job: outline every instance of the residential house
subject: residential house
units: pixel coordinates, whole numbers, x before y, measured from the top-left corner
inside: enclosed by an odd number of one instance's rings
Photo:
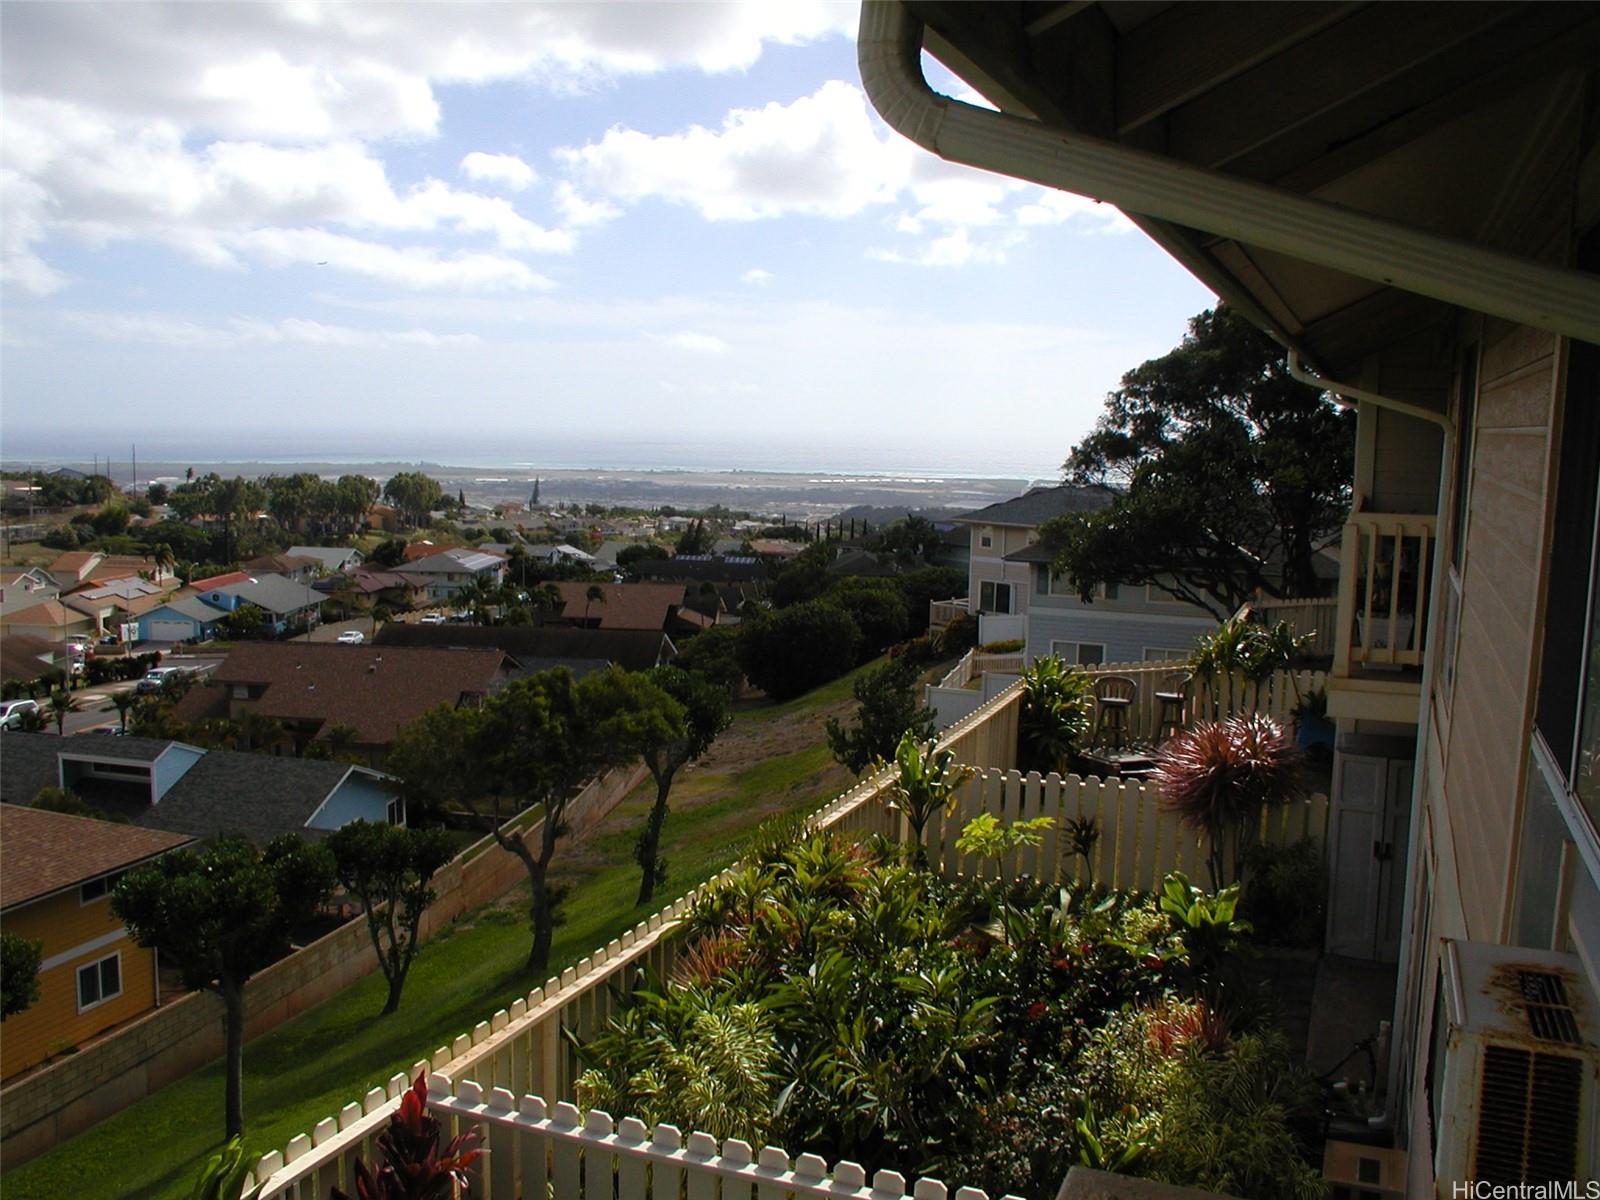
[[[366,558],[359,549],[351,547],[291,546],[286,553],[296,556],[315,560],[319,565],[321,574],[337,574],[349,571],[362,565]]]
[[[70,670],[71,657],[64,645],[28,635],[14,634],[7,629],[0,638],[0,679],[7,681],[25,681],[38,678],[50,672]]]
[[[612,664],[637,672],[672,661],[678,650],[666,632],[639,630],[608,630],[554,626],[521,626],[427,625],[393,622],[380,627],[373,642],[378,647],[468,647],[497,649],[514,661],[514,674],[530,673],[554,665],[566,666],[576,674]]]
[[[390,571],[369,567],[361,567],[345,573],[321,578],[312,585],[314,589],[359,611],[366,612],[381,604],[392,610],[407,610],[427,600],[428,577],[403,571]]]
[[[552,622],[604,630],[642,630],[660,632],[670,630],[684,599],[684,585],[665,583],[621,583],[597,584],[578,581],[569,581],[552,584],[560,594],[562,605]],[[589,594],[592,588],[600,589],[598,598],[590,601]]]
[[[202,593],[231,584],[248,582],[252,577],[249,572],[237,570],[209,577],[191,580],[189,585],[194,591]]]
[[[1449,1197],[1471,1182],[1567,1184],[1599,1175],[1600,803],[1592,768],[1600,747],[1600,684],[1588,667],[1600,651],[1595,528],[1600,486],[1600,133],[1592,103],[1600,84],[1600,8],[1559,4],[1222,6],[1085,4],[1052,9],[934,3],[865,5],[859,45],[867,94],[892,126],[944,157],[1112,203],[1222,298],[1289,348],[1289,369],[1358,410],[1355,503],[1344,532],[1329,712],[1336,720],[1328,947],[1395,967],[1374,1116],[1361,1132],[1404,1159],[1404,1195]],[[926,48],[1005,115],[933,95],[919,75],[917,47]]]
[[[404,807],[391,777],[367,767],[341,762],[196,747],[165,739],[86,735],[74,737],[21,733],[5,735],[5,755],[0,767],[0,799],[9,804],[28,804],[43,786],[65,787],[94,807],[133,826],[205,838],[224,834],[245,836],[260,848],[285,832],[316,839],[356,819],[404,824]]]
[[[750,556],[678,556],[662,559],[640,559],[634,568],[643,580],[659,582],[697,582],[763,584],[768,576],[768,566],[763,560]]]
[[[784,539],[764,538],[757,538],[750,541],[750,552],[760,558],[778,562],[785,562],[799,556],[806,548],[804,544]]]
[[[140,614],[136,620],[137,640],[170,643],[207,641],[214,637],[219,622],[228,615],[229,609],[208,603],[198,595],[188,595],[166,601]]]
[[[1077,665],[1186,658],[1196,637],[1214,628],[1219,616],[1175,600],[1155,586],[1108,585],[1098,588],[1092,601],[1082,601],[1070,583],[1049,570],[1049,556],[1037,540],[1039,526],[1056,515],[1099,511],[1110,504],[1113,494],[1106,488],[1063,485],[1034,487],[1022,495],[954,518],[953,523],[967,532],[969,543],[967,611],[980,614],[980,641],[1023,639],[1026,661],[1051,653]]]
[[[644,544],[639,542],[619,540],[607,540],[600,545],[593,556],[594,564],[601,569],[612,570],[617,568],[617,556],[624,550],[631,546]]]
[[[112,555],[97,551],[69,551],[61,554],[50,564],[48,571],[65,593],[87,586],[102,585],[114,580],[133,577],[146,578],[170,590],[179,586],[171,566],[158,566],[152,558],[138,555]]]
[[[527,549],[527,555],[530,561],[541,562],[553,565],[562,564],[572,564],[588,567],[599,565],[597,558],[578,548],[566,543],[559,543],[550,545],[530,545]]]
[[[143,614],[162,605],[173,592],[173,588],[137,577],[115,579],[105,584],[89,584],[63,597],[63,603],[68,607],[87,614],[95,620],[97,633],[121,636],[123,625],[133,623]]]
[[[0,629],[6,637],[21,635],[57,644],[73,637],[93,638],[101,633],[99,622],[91,613],[69,605],[63,601],[51,599],[43,601],[0,617]]]
[[[454,550],[470,550],[471,547],[453,543],[436,543],[427,539],[423,539],[406,544],[403,551],[405,564],[436,554]]]
[[[35,567],[0,567],[0,616],[15,612],[46,600],[58,598],[61,588],[45,570]]]
[[[264,615],[263,631],[275,635],[311,628],[318,624],[323,595],[306,586],[279,575],[268,574],[209,587],[198,593],[200,599],[210,606],[231,612],[246,604],[256,606]]]
[[[408,561],[404,568],[407,573],[423,577],[426,581],[424,592],[429,601],[448,601],[482,581],[497,586],[501,581],[507,560],[500,556],[482,553],[465,547],[450,549]]]
[[[322,571],[321,561],[314,557],[291,552],[261,555],[241,564],[243,569],[252,575],[276,574],[295,582],[309,585]]]
[[[400,515],[393,506],[385,503],[374,503],[369,507],[365,516],[365,523],[368,528],[391,534],[398,533],[402,527]]]
[[[109,891],[120,874],[193,840],[187,836],[5,804],[0,804],[0,918],[6,931],[41,943],[38,999],[24,1011],[7,1017],[0,1045],[0,1078],[9,1079],[154,1007],[159,999],[155,951],[139,948],[110,910]],[[31,735],[7,734],[3,762],[9,766],[15,742]]]
[[[300,642],[263,642],[236,646],[202,685],[191,688],[175,708],[179,719],[192,722],[218,716],[239,719],[250,712],[279,721],[296,750],[315,740],[327,740],[342,728],[350,730],[351,749],[377,765],[398,730],[438,704],[474,705],[504,684],[511,668],[504,654],[494,649],[444,649]]]

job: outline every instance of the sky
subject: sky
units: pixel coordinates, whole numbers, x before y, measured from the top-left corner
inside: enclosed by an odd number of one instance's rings
[[[253,458],[373,455],[456,463],[884,469],[1011,466],[1020,475],[1052,472],[1126,370],[1172,347],[1212,295],[1109,206],[942,162],[886,129],[862,93],[854,55],[855,6],[789,1],[708,4],[66,3],[0,2],[0,454],[9,459],[104,452]],[[930,58],[924,62],[934,87],[981,103]]]

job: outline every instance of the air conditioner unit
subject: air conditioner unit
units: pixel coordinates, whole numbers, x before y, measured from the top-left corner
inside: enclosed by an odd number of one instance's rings
[[[1600,1007],[1576,955],[1478,943],[1446,941],[1443,949],[1440,1018],[1447,1028],[1435,1031],[1435,1045],[1443,1047],[1437,1096],[1438,1130],[1435,1170],[1437,1196],[1450,1197],[1453,1185],[1473,1181],[1504,1184],[1586,1181],[1600,1168]]]

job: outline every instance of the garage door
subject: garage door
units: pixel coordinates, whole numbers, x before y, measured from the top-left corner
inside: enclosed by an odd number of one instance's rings
[[[147,640],[171,642],[184,640],[194,636],[194,622],[184,619],[153,619],[145,622]]]

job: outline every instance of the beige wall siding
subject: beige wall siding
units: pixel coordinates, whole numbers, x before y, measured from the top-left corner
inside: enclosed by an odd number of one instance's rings
[[[1390,513],[1434,513],[1436,508],[1442,441],[1438,427],[1422,420],[1392,411],[1369,409],[1377,425],[1370,485],[1366,506],[1368,511]]]
[[[969,586],[968,600],[970,612],[978,613],[982,582],[1006,582],[1013,586],[1011,613],[1022,614],[1028,611],[1032,587],[1031,564],[1016,562],[1003,562],[1004,556],[1022,549],[1029,544],[1029,534],[1034,531],[1028,527],[999,525],[987,526],[973,525],[970,535]],[[981,546],[981,537],[988,535],[993,543],[987,547]]]
[[[1512,880],[1511,858],[1526,749],[1544,529],[1549,430],[1557,364],[1554,337],[1537,331],[1500,325],[1486,331],[1482,352],[1455,684],[1444,756],[1444,798],[1434,818],[1444,876],[1471,882],[1461,892],[1461,929],[1440,929],[1445,935],[1497,941]]]

